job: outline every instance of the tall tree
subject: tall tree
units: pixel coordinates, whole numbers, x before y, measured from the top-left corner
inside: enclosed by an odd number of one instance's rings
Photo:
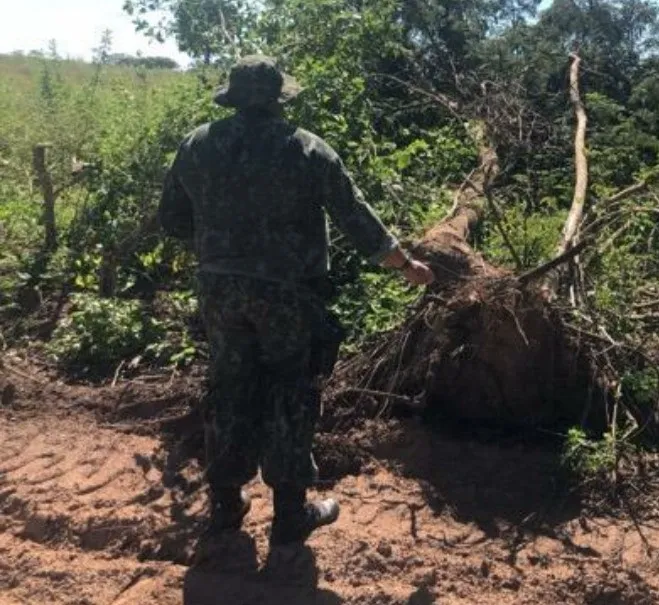
[[[125,0],[123,8],[132,18],[137,30],[160,41],[168,37],[174,37],[181,51],[208,64],[213,61],[230,62],[239,55],[239,50],[244,43],[253,24],[256,8],[250,0]]]

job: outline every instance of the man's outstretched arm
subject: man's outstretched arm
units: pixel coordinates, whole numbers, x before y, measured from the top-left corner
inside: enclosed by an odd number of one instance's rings
[[[412,258],[398,246],[386,257],[381,264],[383,267],[396,269],[400,271],[407,281],[415,285],[429,285],[435,281],[435,277],[429,266]]]
[[[354,183],[341,160],[336,156],[330,162],[325,173],[323,194],[325,207],[337,227],[348,236],[359,252],[373,264],[400,270],[403,276],[413,285],[427,285],[434,281],[432,270],[425,264],[412,259],[405,253],[396,239],[386,228],[373,210],[365,201],[361,192]]]

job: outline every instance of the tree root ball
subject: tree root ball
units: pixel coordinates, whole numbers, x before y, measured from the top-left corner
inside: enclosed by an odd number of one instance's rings
[[[519,426],[547,426],[583,424],[603,429],[608,395],[587,352],[566,328],[560,312],[551,305],[541,288],[531,285],[522,287],[512,274],[489,264],[469,247],[465,239],[473,212],[469,210],[435,227],[413,249],[415,255],[431,264],[438,278],[398,330],[385,335],[373,346],[337,369],[328,392],[335,394],[325,406],[331,417],[333,410],[345,420],[346,409],[354,408],[354,415],[381,415],[389,408],[407,400],[411,407],[423,408],[454,419]],[[349,398],[338,385],[354,385]],[[375,396],[379,404],[366,404],[362,399]]]

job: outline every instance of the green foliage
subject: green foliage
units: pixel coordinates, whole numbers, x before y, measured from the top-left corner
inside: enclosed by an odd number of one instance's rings
[[[180,66],[175,61],[167,57],[149,57],[133,56],[120,53],[113,53],[108,56],[107,63],[111,65],[122,65],[136,67],[142,67],[146,69],[176,69]]]
[[[622,382],[622,396],[627,403],[636,407],[646,413],[651,413],[656,409],[659,402],[659,371],[655,368],[631,372],[624,376]]]
[[[13,309],[22,289],[30,287],[44,294],[62,288],[74,288],[89,297],[81,304],[90,314],[79,312],[74,321],[78,326],[102,321],[117,310],[100,301],[101,308],[90,311],[92,298],[100,294],[103,269],[115,265],[116,294],[140,296],[136,289],[153,288],[161,279],[181,276],[181,283],[189,282],[191,256],[171,242],[161,243],[153,217],[164,172],[183,134],[209,115],[212,102],[199,92],[197,79],[186,74],[147,73],[108,65],[109,40],[98,49],[99,63],[93,66],[52,58],[0,57],[0,71],[5,70],[7,78],[0,79],[0,88],[10,82],[0,103],[0,116],[7,128],[0,143],[1,172],[4,178],[0,179],[0,232],[7,237],[7,245],[0,247],[0,308]],[[62,191],[55,205],[61,245],[54,256],[41,254],[41,213],[39,193],[33,186],[30,171],[32,145],[45,140],[52,142],[49,165],[55,189]],[[89,343],[83,339],[84,329],[68,341],[60,331],[54,345],[62,359],[92,362],[91,356],[98,354],[101,363],[136,345],[125,336],[131,334],[126,325],[108,355],[93,344],[100,332],[97,326],[88,330]],[[168,350],[149,357],[165,364],[191,345],[178,343],[181,336],[167,335]],[[84,161],[89,168],[73,184],[71,173],[73,161]],[[186,350],[180,361],[187,361],[190,353]],[[139,342],[148,344],[147,331]]]
[[[137,300],[101,299],[94,295],[81,293],[71,296],[72,309],[67,317],[60,322],[47,346],[47,350],[60,362],[79,367],[101,367],[134,357],[164,337],[164,332],[161,324],[147,314],[143,304]]]
[[[585,477],[601,476],[612,472],[616,467],[618,459],[620,445],[611,433],[607,432],[601,440],[591,440],[582,429],[574,427],[569,431],[565,441],[562,460],[569,469]]]
[[[400,324],[405,317],[409,307],[419,296],[418,291],[404,284],[400,277],[389,273],[374,273],[364,271],[354,280],[344,286],[340,298],[335,305],[334,309],[341,321],[348,329],[348,334],[344,348],[348,352],[355,352],[364,339],[374,334],[391,330]]]
[[[190,290],[182,290],[178,291],[159,293],[154,306],[158,311],[158,315],[162,318],[159,324],[164,333],[162,338],[145,346],[145,353],[162,362],[175,366],[187,366],[201,355],[198,343],[191,333],[190,326],[198,313],[198,304],[195,294]]]
[[[622,105],[599,93],[593,93],[586,96],[590,118],[598,127],[591,138],[589,155],[592,168],[592,177],[595,182],[606,183],[610,186],[621,187],[628,183],[641,171],[654,163],[659,154],[659,131],[648,131],[640,120],[640,116],[631,112]]]
[[[589,270],[598,278],[590,292],[590,303],[607,319],[610,332],[617,337],[634,337],[644,339],[643,335],[647,330],[647,325],[638,318],[644,314],[633,311],[641,293],[645,291],[653,292],[659,285],[658,258],[659,243],[656,238],[656,217],[653,200],[632,199],[622,205],[619,218],[610,225],[601,230],[601,243],[597,255],[591,258]],[[604,207],[602,213],[608,212]]]
[[[137,30],[160,42],[171,36],[175,38],[181,51],[208,64],[213,58],[227,61],[235,58],[237,48],[244,44],[256,12],[255,3],[244,0],[226,0],[222,2],[215,0],[124,0],[123,9],[132,17]],[[155,21],[150,19],[150,13],[155,11],[166,16]]]
[[[521,261],[523,268],[531,268],[549,260],[554,256],[566,216],[566,212],[558,212],[552,200],[545,200],[545,210],[541,212],[530,213],[518,205],[507,208],[503,214],[504,228],[512,245]],[[496,264],[511,266],[515,263],[511,253],[495,223],[495,218],[490,216],[486,223],[483,239],[483,246],[492,262]]]
[[[71,295],[71,307],[68,313],[59,323],[45,349],[59,362],[78,369],[111,370],[121,361],[128,362],[133,367],[145,362],[176,366],[189,365],[201,352],[189,329],[189,324],[197,312],[197,300],[190,291],[162,293],[152,306],[135,299],[104,299],[91,292]],[[158,311],[158,318],[154,317],[154,308]]]

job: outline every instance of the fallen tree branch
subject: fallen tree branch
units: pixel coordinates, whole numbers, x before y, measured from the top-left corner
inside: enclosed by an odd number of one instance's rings
[[[114,375],[111,385],[112,388],[116,387],[117,384],[119,379],[120,374],[125,364],[125,360],[122,360],[116,369]]]
[[[645,302],[637,303],[632,305],[633,308],[638,310],[659,307],[659,298],[658,300],[654,300]]]
[[[644,314],[632,314],[627,317],[631,320],[638,321],[655,321],[659,320],[659,313],[648,313]]]
[[[505,245],[509,251],[516,265],[517,270],[521,270],[523,266],[521,259],[513,245],[503,224],[503,216],[491,193],[490,189],[488,186],[485,190],[485,196],[491,211],[494,217],[495,224],[500,233],[500,234]]]
[[[637,193],[647,191],[648,185],[646,181],[641,181],[621,191],[600,203],[607,206],[623,200]]]
[[[369,76],[388,79],[406,88],[413,93],[419,94],[428,98],[443,106],[453,114],[453,116],[461,120],[465,118],[458,111],[460,106],[457,102],[442,94],[437,92],[431,92],[422,88],[421,88],[391,74],[379,73],[373,73]]]
[[[561,265],[571,260],[587,247],[591,243],[592,239],[588,238],[582,240],[572,248],[544,264],[518,276],[517,280],[522,286],[540,278]]]
[[[347,388],[334,394],[334,397],[337,398],[341,396],[354,394],[363,395],[379,398],[386,398],[416,410],[423,410],[427,407],[423,404],[410,397],[398,395],[394,393],[360,388]]]
[[[471,180],[474,175],[480,168],[480,167],[475,168],[467,175],[462,183],[459,188],[454,195],[452,207],[451,208],[444,218],[444,221],[449,220],[454,217],[460,205],[460,199],[462,194],[467,186],[474,187],[474,186]]]

